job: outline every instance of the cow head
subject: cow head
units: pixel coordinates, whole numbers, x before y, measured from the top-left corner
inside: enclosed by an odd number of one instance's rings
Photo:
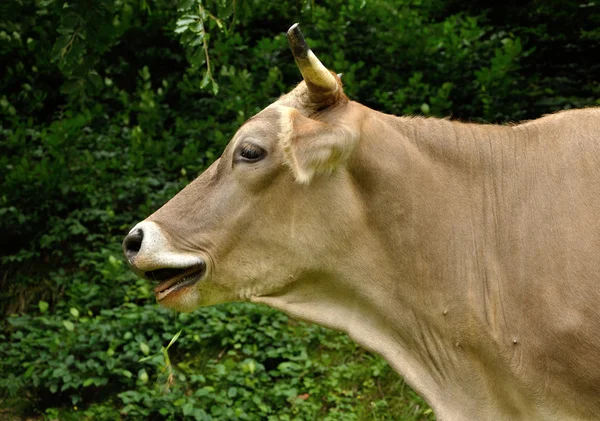
[[[344,94],[339,77],[325,68],[308,47],[298,27],[294,25],[287,33],[291,48],[304,79],[296,88],[245,122],[232,139],[218,160],[160,209],[133,228],[123,242],[124,253],[132,268],[139,275],[159,282],[154,291],[160,305],[180,311],[191,311],[200,306],[232,301],[254,300],[259,302],[261,297],[283,296],[297,290],[327,288],[333,290],[342,289],[340,268],[351,269],[356,258],[347,247],[359,238],[362,222],[361,208],[352,177],[348,167],[360,138],[361,106],[348,100]],[[317,282],[320,288],[305,286]]]

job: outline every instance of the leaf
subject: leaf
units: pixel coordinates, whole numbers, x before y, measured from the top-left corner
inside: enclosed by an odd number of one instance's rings
[[[196,37],[194,37],[192,41],[188,43],[190,47],[195,47],[203,43],[205,33],[204,32],[200,32]]]
[[[71,309],[70,307],[70,313],[73,317],[78,318],[80,313],[79,312],[76,308],[72,307]]]
[[[112,266],[116,268],[122,265],[122,261],[117,259],[112,255],[110,255],[108,259],[108,260],[111,265]]]
[[[201,47],[196,49],[195,49],[194,53],[190,56],[189,60],[191,65],[194,67],[198,67],[202,66],[205,62],[206,58],[204,53],[204,49]],[[202,88],[202,83],[201,86]]]
[[[33,373],[35,369],[35,367],[34,365],[30,365],[27,369],[23,375],[24,378],[30,378]]]
[[[65,328],[69,331],[74,331],[75,326],[74,325],[71,321],[67,320],[63,320],[63,322],[62,322]]]
[[[167,351],[173,343],[174,344],[177,340],[182,332],[182,330],[181,330],[175,334],[166,348]]]
[[[189,29],[194,32],[197,33],[204,33],[204,26],[202,22],[200,21],[198,22],[196,22],[190,25],[189,24]]]
[[[197,0],[181,0],[178,7],[178,10],[186,10],[190,9],[195,2]]]
[[[145,343],[141,342],[140,345],[139,344],[141,350],[144,355],[148,355],[150,351],[150,350],[149,346]]]
[[[176,22],[176,26],[186,26],[196,21],[199,17],[194,18],[192,17],[183,17]]]
[[[149,81],[151,76],[150,73],[148,66],[144,66],[140,72],[139,72],[142,77],[144,81]]]
[[[222,2],[218,15],[221,19],[226,19],[230,17],[232,15],[234,3],[237,0],[228,0]]]
[[[95,72],[91,72],[88,76],[88,80],[93,84],[96,89],[101,89],[104,85],[102,78]]]
[[[141,369],[138,374],[138,376],[139,380],[143,383],[147,383],[149,379],[149,377],[145,369]]]
[[[200,85],[200,88],[205,89],[208,84],[210,81],[210,75],[209,71],[206,71]]]
[[[184,416],[188,416],[193,413],[194,409],[195,409],[193,404],[192,402],[188,402],[183,405],[182,410]],[[176,406],[177,406],[175,403],[173,404]]]
[[[49,308],[49,304],[47,302],[43,301],[39,301],[38,304],[39,309],[41,313],[45,313],[48,309]]]
[[[291,372],[300,371],[302,367],[298,364],[294,362],[283,362],[278,365],[277,369],[283,372]]]
[[[81,80],[82,79],[68,79],[63,85],[61,89],[61,92],[67,94],[73,94],[81,90],[82,85]]]

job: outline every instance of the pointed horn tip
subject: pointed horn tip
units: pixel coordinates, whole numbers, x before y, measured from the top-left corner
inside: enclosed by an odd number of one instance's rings
[[[298,25],[299,27],[299,23],[297,22],[295,23],[289,28],[287,32],[288,34],[293,31],[295,30],[299,30]]]
[[[307,56],[310,49],[299,27],[299,23],[296,23],[291,26],[287,32],[287,36],[290,47],[295,58],[300,59],[306,59]]]

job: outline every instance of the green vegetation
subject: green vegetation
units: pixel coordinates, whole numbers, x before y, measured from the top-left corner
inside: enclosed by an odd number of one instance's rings
[[[388,113],[445,116],[480,121],[501,122],[532,118],[560,109],[600,105],[600,4],[593,2],[547,0],[508,2],[500,9],[489,9],[482,0],[329,0],[325,1],[191,0],[13,0],[0,3],[0,269],[0,311],[4,317],[0,334],[0,419],[42,416],[49,420],[182,419],[215,420],[432,420],[431,411],[380,358],[361,350],[344,335],[292,320],[277,311],[247,304],[233,304],[203,309],[191,314],[173,314],[155,305],[150,286],[130,273],[121,257],[120,242],[132,224],[146,217],[209,165],[219,154],[239,125],[301,80],[283,34],[293,22],[300,21],[309,42],[324,63],[344,75],[347,94],[367,105]],[[181,335],[162,353],[179,331]]]

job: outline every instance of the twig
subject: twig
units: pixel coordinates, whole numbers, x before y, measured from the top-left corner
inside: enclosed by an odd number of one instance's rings
[[[210,61],[208,51],[208,46],[206,38],[206,35],[203,39],[203,46],[205,54],[206,62],[208,76],[212,82],[213,79],[212,74],[210,66]]]
[[[68,49],[69,51],[71,47],[74,40],[80,29],[81,28],[77,28],[73,34],[69,42],[61,51],[61,58],[64,58],[65,55],[68,54]]]
[[[234,28],[235,24],[236,12],[236,0],[233,0],[232,7],[232,19],[228,32],[231,32]]]
[[[210,80],[214,83],[214,78],[213,80],[210,64],[210,60],[208,50],[208,44],[206,36],[207,35],[206,28],[203,21],[204,32],[203,43],[203,47],[205,55],[207,71],[207,75]],[[219,20],[215,17],[200,4],[198,4],[200,20],[206,14],[207,14],[214,19],[218,21]]]
[[[218,363],[223,357],[227,350],[227,346],[220,351],[215,360],[216,363]]]

